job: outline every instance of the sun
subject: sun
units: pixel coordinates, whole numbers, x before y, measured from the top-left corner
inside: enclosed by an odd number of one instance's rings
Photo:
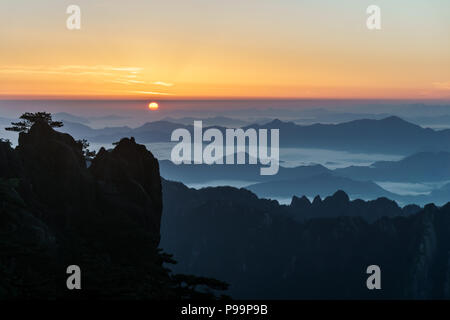
[[[152,102],[148,104],[148,108],[153,111],[156,110],[158,110],[159,106],[158,103],[154,102]]]

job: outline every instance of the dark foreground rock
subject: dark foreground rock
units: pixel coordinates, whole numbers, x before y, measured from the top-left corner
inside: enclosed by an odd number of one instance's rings
[[[158,162],[151,153],[132,139],[123,138],[112,151],[101,150],[88,169],[82,150],[82,145],[67,134],[56,132],[44,122],[36,122],[28,133],[20,133],[18,148],[12,149],[7,142],[0,142],[0,299],[31,298],[49,299],[56,298],[135,298],[158,299],[197,297],[209,297],[213,295],[195,291],[194,284],[205,282],[218,289],[226,288],[225,284],[209,279],[202,280],[173,275],[163,266],[164,262],[173,262],[169,255],[163,254],[158,248],[160,237],[160,225],[162,210],[162,196]],[[66,268],[70,265],[79,265],[82,271],[82,290],[68,290],[66,286]]]

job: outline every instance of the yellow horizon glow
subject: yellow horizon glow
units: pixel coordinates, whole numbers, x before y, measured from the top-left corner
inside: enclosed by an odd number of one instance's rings
[[[38,4],[7,0],[0,4],[0,99],[66,98],[165,99],[210,98],[363,99],[450,99],[450,10],[443,10],[441,1],[431,0],[425,4],[414,0],[397,2],[379,0],[383,10],[383,28],[379,31],[370,31],[365,28],[365,4],[352,0],[342,4],[325,0],[319,1],[306,0],[301,4],[286,0],[278,2],[250,0],[246,2],[230,0],[227,4],[198,0],[198,11],[193,10],[184,2],[169,4],[159,1],[133,1],[134,6],[125,6],[114,0],[103,2],[79,1],[83,16],[82,29],[78,31],[65,30],[65,6],[58,1],[46,0]],[[420,14],[425,23],[418,24],[416,17]],[[203,8],[200,4],[211,4]]]

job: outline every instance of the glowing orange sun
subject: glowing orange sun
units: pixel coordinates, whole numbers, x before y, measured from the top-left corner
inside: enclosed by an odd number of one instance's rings
[[[159,107],[158,103],[154,102],[150,102],[148,106],[149,110],[152,110],[153,111],[158,109]]]

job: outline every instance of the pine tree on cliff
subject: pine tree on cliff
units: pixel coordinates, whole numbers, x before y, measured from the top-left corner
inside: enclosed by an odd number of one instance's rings
[[[8,131],[21,132],[28,132],[34,123],[41,121],[47,123],[50,127],[54,128],[58,128],[63,126],[63,122],[59,121],[53,121],[51,114],[46,112],[35,112],[37,113],[26,112],[19,117],[23,121],[16,122],[12,122],[10,127],[4,129]]]

